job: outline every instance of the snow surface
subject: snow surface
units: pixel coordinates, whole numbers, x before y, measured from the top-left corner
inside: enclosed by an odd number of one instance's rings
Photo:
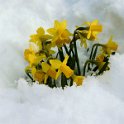
[[[124,67],[123,63],[124,59],[124,44],[123,40],[124,18],[123,11],[124,13],[124,0],[88,0],[44,0],[0,0],[0,124],[84,124],[123,124],[124,122]],[[46,86],[42,85],[35,84],[30,87],[24,79],[25,75],[24,70],[26,63],[23,58],[23,53],[24,49],[28,47],[29,35],[35,32],[36,28],[40,26],[46,27],[50,27],[55,19],[61,20],[64,19],[68,20],[70,30],[73,30],[75,25],[80,25],[82,22],[92,20],[97,18],[104,26],[104,30],[100,38],[104,42],[108,39],[110,35],[114,35],[114,39],[120,44],[119,49],[116,55],[111,57],[111,70],[107,72],[102,76],[98,77],[89,77],[85,79],[83,86],[79,87],[74,86],[72,87],[67,87],[64,91],[61,89],[51,89]]]

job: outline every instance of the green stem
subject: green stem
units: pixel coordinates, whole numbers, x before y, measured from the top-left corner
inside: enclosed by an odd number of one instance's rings
[[[76,62],[77,63],[78,75],[81,75],[80,67],[78,54],[77,50],[76,41],[77,40],[76,35],[78,30],[86,30],[90,28],[88,27],[81,27],[77,28],[74,32],[72,40],[70,43],[70,49],[68,53],[68,55],[70,55],[72,51],[73,56],[74,56],[75,56]],[[75,54],[76,55],[74,55],[73,50],[74,47]]]
[[[107,65],[108,67],[109,62],[106,62],[101,69],[97,75],[99,75],[103,73],[104,70],[105,72]]]
[[[56,58],[58,58],[59,53],[57,51]]]
[[[104,47],[104,45],[102,44],[97,43],[95,44],[94,44],[91,50],[91,54],[90,55],[89,60],[94,60],[96,56],[97,51],[99,46]],[[88,70],[90,70],[90,63],[88,63]],[[94,51],[94,49],[95,49],[95,50]]]
[[[70,46],[69,55],[70,55],[72,51],[74,46],[74,42],[77,40],[76,37],[77,32],[76,31],[78,30],[75,30],[73,36],[71,43],[70,41]]]
[[[95,49],[93,54],[91,60],[94,60],[96,56],[98,48],[98,46],[97,46],[93,49]],[[88,65],[88,70],[92,69],[90,67],[90,62]],[[93,63],[91,64],[92,66],[93,68]]]
[[[74,45],[74,42],[78,39],[76,37],[77,31],[78,31],[82,30],[80,31],[84,30],[88,30],[90,28],[88,27],[79,27],[74,31],[72,41],[71,39],[70,46],[69,55],[70,55],[73,49]]]
[[[70,82],[70,86],[74,85],[73,84],[73,79],[71,77]]]
[[[104,47],[104,45],[102,44],[97,43],[93,45],[89,59],[92,59],[93,54],[94,50],[94,48],[99,46]]]
[[[96,47],[93,54],[92,59],[93,61],[95,58],[97,53],[98,47],[97,45]]]
[[[67,54],[69,55],[69,53],[68,49],[66,45],[64,45],[64,48]]]
[[[81,75],[80,67],[78,54],[77,49],[76,42],[75,40],[74,45],[75,54],[76,64],[77,62],[78,75]]]
[[[52,78],[50,77],[48,77],[47,81],[47,85],[52,88],[54,87],[52,83]]]
[[[60,60],[63,61],[64,59],[64,55],[62,47],[60,47],[59,49],[58,47],[58,52]]]
[[[61,77],[61,85],[64,89],[65,85],[67,85],[67,81],[66,77],[62,72]],[[57,49],[59,50],[58,51],[60,59],[62,62],[64,59],[64,55],[62,47],[61,47]]]
[[[30,74],[26,72],[27,76],[32,80],[33,83],[34,81]]]
[[[85,76],[86,68],[89,63],[92,63],[97,65],[97,61],[93,60],[87,60],[85,63],[83,70],[83,76]]]

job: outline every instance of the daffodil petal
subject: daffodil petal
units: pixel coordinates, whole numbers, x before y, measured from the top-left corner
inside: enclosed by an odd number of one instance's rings
[[[49,71],[50,65],[44,62],[42,62],[41,66],[42,64],[42,68],[43,72],[47,73],[48,69]]]
[[[59,21],[57,20],[55,20],[54,23],[54,28],[58,28],[60,25]]]
[[[66,29],[67,25],[67,21],[65,20],[64,19],[61,23],[62,28],[65,29]]]
[[[39,28],[38,28],[36,32],[40,35],[46,34],[45,33],[45,32],[43,28],[41,27]]]
[[[81,46],[84,45],[84,48],[87,48],[86,38],[85,38],[79,33],[77,34],[79,35],[81,42],[80,44]]]
[[[98,20],[94,20],[91,24],[92,25],[97,25],[98,24]]]
[[[89,30],[87,37],[87,39],[89,39],[91,35],[91,31]]]
[[[48,77],[48,76],[49,75],[45,74],[44,82],[46,85]]]
[[[69,66],[62,64],[60,67],[60,69],[64,74],[67,78],[71,77],[73,73],[73,71]]]
[[[52,67],[56,69],[60,68],[60,67],[62,63],[60,60],[54,59],[56,60],[51,60],[49,61]]]
[[[33,75],[33,77],[36,72],[36,68],[34,66],[31,71],[32,75]]]
[[[54,28],[50,28],[46,30],[48,31],[47,32],[52,35],[55,35],[56,31]]]
[[[64,64],[66,65],[69,58],[69,57],[70,56],[66,55],[64,60],[63,63]]]
[[[52,68],[49,68],[49,70],[47,72],[48,75],[54,79],[56,79],[56,75],[57,73],[54,68],[50,67]]]
[[[71,78],[73,78],[73,80],[77,85],[78,86],[82,85],[84,78],[84,76],[77,76],[75,75]]]

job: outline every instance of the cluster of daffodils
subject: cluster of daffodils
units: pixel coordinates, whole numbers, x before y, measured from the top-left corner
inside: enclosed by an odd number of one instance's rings
[[[33,82],[37,81],[40,84],[45,84],[51,87],[60,87],[64,88],[66,86],[71,86],[74,84],[78,85],[76,86],[82,85],[83,79],[84,81],[85,76],[90,75],[99,75],[103,73],[104,71],[109,70],[109,59],[110,55],[115,53],[117,49],[118,45],[113,41],[111,37],[106,44],[101,44],[96,42],[97,36],[101,31],[102,33],[102,25],[98,23],[98,20],[94,20],[93,22],[87,22],[81,26],[77,26],[73,34],[68,31],[67,27],[67,23],[65,20],[61,22],[55,20],[54,25],[54,27],[50,28],[45,31],[43,27],[39,27],[36,32],[36,34],[31,35],[30,38],[29,42],[30,42],[29,48],[24,51],[24,55],[25,59],[28,63],[28,65],[25,69],[25,71],[28,76],[32,81]],[[86,51],[90,53],[89,54],[88,60],[84,63],[80,63],[80,60],[78,55],[77,42],[79,41],[82,48],[82,49],[86,49]],[[92,42],[93,46],[89,48],[89,44]],[[84,65],[81,68],[80,65]]]

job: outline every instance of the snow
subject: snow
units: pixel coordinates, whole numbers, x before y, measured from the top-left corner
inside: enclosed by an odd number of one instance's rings
[[[115,1],[111,0],[89,0],[87,3],[87,0],[44,0],[0,0],[0,124],[58,124],[84,124],[124,124],[124,75],[124,67],[123,63],[124,59],[124,44],[123,40],[124,18],[123,12],[124,0],[118,0]],[[59,88],[51,89],[47,86],[35,84],[33,86],[29,86],[27,82],[24,79],[25,75],[24,70],[26,63],[23,58],[23,53],[24,49],[28,47],[29,35],[35,32],[36,28],[40,26],[46,27],[50,27],[55,19],[61,20],[64,19],[68,20],[68,25],[71,31],[73,30],[75,25],[79,25],[86,21],[92,20],[98,18],[104,27],[103,35],[102,33],[99,39],[104,42],[108,39],[110,35],[114,35],[114,39],[118,42],[119,46],[118,53],[110,58],[111,64],[111,70],[107,72],[103,75],[98,77],[87,77],[84,81],[83,86],[78,87],[74,86],[70,88],[69,86],[64,90]]]
[[[76,86],[71,87],[67,87],[65,90],[59,89],[61,88],[55,89],[51,89],[46,86],[42,85],[34,84],[33,86],[29,86],[25,80],[21,78],[18,82],[17,88],[6,89],[2,89],[0,92],[0,98],[1,96],[0,105],[0,109],[3,113],[0,114],[0,123],[3,124],[28,124],[26,123],[32,124],[36,123],[37,124],[45,123],[46,124],[57,124],[55,123],[64,124],[78,124],[83,123],[88,124],[92,123],[97,124],[102,123],[111,124],[121,124],[124,120],[124,105],[123,101],[114,95],[109,92],[107,92],[104,88],[100,86],[100,80],[98,80],[94,77],[88,77],[84,82],[83,88],[82,86],[77,88]]]
[[[124,88],[124,75],[123,77],[124,71],[124,65],[122,63],[124,60],[124,54],[122,55],[116,54],[116,56],[112,56],[110,60],[111,61],[111,65],[110,66],[111,70],[107,72],[102,76],[98,77],[98,80],[100,80],[100,83],[102,86],[103,87],[110,92],[121,99],[124,100],[124,94],[123,96]]]

